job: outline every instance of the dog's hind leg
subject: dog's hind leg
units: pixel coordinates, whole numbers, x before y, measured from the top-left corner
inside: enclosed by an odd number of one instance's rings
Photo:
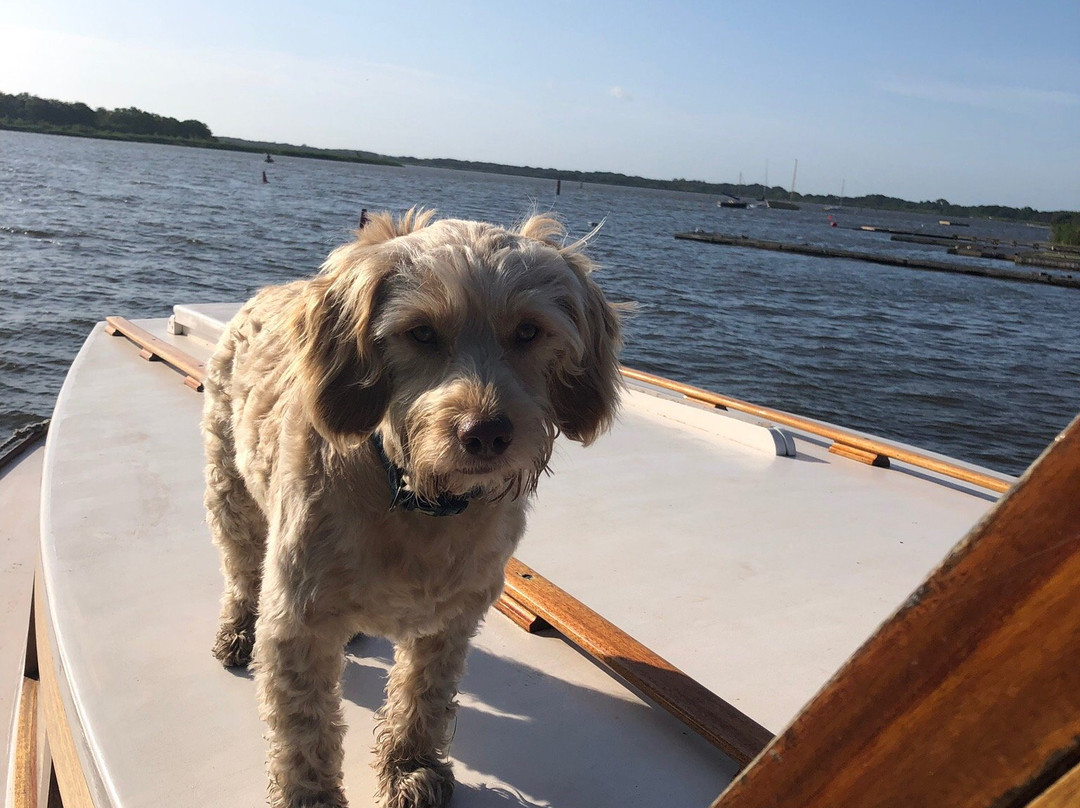
[[[388,679],[386,703],[379,713],[375,764],[378,772],[380,804],[386,808],[442,808],[453,794],[454,780],[448,757],[450,738],[449,726],[458,709],[455,699],[464,667],[469,640],[476,630],[477,619],[461,619],[437,635],[399,642],[395,647],[395,662]]]
[[[218,385],[208,385],[207,404],[203,420],[204,441],[207,455],[205,503],[208,521],[214,542],[221,554],[224,583],[219,629],[213,649],[213,655],[227,667],[249,665],[253,649],[262,564],[266,544],[267,526],[263,513],[249,492],[236,464],[228,401]]]

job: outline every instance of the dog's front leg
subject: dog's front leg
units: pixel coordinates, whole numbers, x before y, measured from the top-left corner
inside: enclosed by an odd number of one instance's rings
[[[347,805],[342,785],[343,739],[345,728],[342,718],[340,682],[344,664],[344,645],[347,635],[338,626],[303,618],[290,608],[295,602],[287,586],[264,587],[256,632],[255,665],[260,711],[268,727],[269,748],[267,762],[269,778],[268,801],[272,808],[343,808]]]
[[[379,713],[375,765],[378,771],[380,804],[389,808],[440,808],[448,802],[453,792],[454,782],[450,764],[447,759],[450,736],[449,728],[457,707],[455,698],[464,667],[469,640],[475,631],[478,619],[461,619],[438,634],[406,640],[396,644],[394,665],[388,678],[386,703]]]

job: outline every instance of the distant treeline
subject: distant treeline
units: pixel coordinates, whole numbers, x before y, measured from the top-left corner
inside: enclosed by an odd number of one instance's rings
[[[134,107],[110,110],[102,108],[94,109],[81,102],[67,102],[42,98],[25,93],[16,95],[0,93],[0,128],[53,134],[162,143],[330,160],[391,165],[401,165],[394,160],[373,153],[350,150],[331,150],[285,144],[256,142],[230,138],[216,138],[205,123],[195,120],[182,121],[143,111]]]
[[[83,135],[133,137],[185,141],[213,142],[215,138],[207,124],[196,120],[179,120],[150,113],[133,107],[110,110],[102,108],[94,109],[81,102],[66,102],[38,97],[27,94],[12,95],[0,93],[0,127]]]
[[[1062,215],[1067,212],[1041,212],[1030,207],[1016,208],[998,205],[963,206],[950,203],[944,199],[932,201],[914,202],[878,194],[841,198],[835,195],[793,194],[778,186],[765,187],[761,184],[712,183],[689,179],[660,180],[609,172],[568,171],[548,168],[520,167],[491,163],[438,158],[432,159],[397,157],[400,162],[409,165],[417,165],[541,178],[569,182],[586,182],[739,197],[748,200],[779,199],[826,205],[839,205],[917,213],[935,214],[953,217],[990,218],[1049,224],[1055,215]]]
[[[324,149],[303,145],[299,146],[274,142],[251,141],[237,138],[221,137],[217,139],[219,148],[259,152],[270,154],[346,162],[356,162],[400,167],[402,164],[393,158],[366,151],[337,149]]]

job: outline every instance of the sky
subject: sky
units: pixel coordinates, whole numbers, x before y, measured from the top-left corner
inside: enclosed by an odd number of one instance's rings
[[[957,204],[999,204],[1048,210],[1080,210],[1080,2],[1070,0],[921,2],[773,2],[769,0],[634,2],[398,2],[198,0],[164,3],[154,0],[0,0],[0,92],[32,94],[110,108],[131,106],[177,118],[202,120],[218,135],[421,157],[441,157],[586,171],[610,171],[664,179],[763,182],[790,188],[796,159],[798,192],[854,196],[877,193],[919,201],[943,198]]]

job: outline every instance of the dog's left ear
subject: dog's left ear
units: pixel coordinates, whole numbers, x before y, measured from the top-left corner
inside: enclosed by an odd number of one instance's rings
[[[294,332],[300,344],[297,366],[297,380],[306,399],[309,415],[320,434],[331,443],[342,446],[364,437],[375,429],[388,407],[391,393],[388,375],[378,348],[373,341],[371,324],[385,272],[379,271],[375,257],[361,258],[351,267],[352,248],[342,248],[330,256],[324,273],[309,283],[294,321]]]
[[[621,342],[620,320],[617,309],[606,300],[600,288],[589,276],[594,266],[586,257],[571,248],[560,253],[577,277],[582,289],[581,298],[567,308],[578,329],[583,349],[581,357],[569,367],[553,374],[550,383],[550,397],[554,407],[559,427],[566,436],[587,446],[610,427],[616,414],[622,382],[618,359]]]

